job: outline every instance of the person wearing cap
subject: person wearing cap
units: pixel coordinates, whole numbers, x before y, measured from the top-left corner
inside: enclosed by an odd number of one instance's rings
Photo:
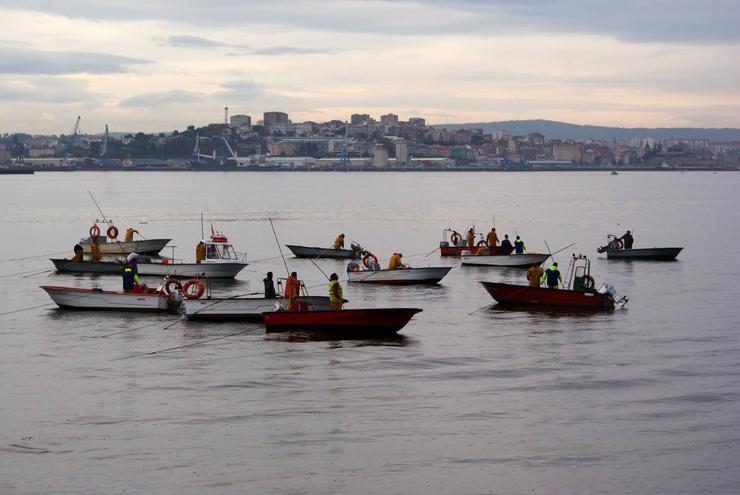
[[[562,279],[561,274],[558,268],[558,263],[553,261],[553,264],[542,274],[541,278],[541,282],[546,284],[547,288],[556,289],[559,287],[559,283],[562,284]]]
[[[328,287],[329,292],[330,306],[332,310],[341,310],[343,306],[344,301],[342,288],[338,280],[338,276],[336,273],[332,273],[330,276]]]
[[[632,249],[634,239],[632,235],[630,230],[629,230],[619,239],[623,241],[623,248],[626,249]]]
[[[526,279],[527,277],[529,287],[540,287],[542,278],[545,273],[538,263],[533,263],[529,269],[526,274]]]
[[[401,262],[402,254],[400,253],[394,253],[390,258],[389,263],[389,267],[388,265],[389,270],[393,270],[405,268],[405,265]]]
[[[333,245],[333,249],[343,249],[344,247],[344,243],[345,235],[344,233],[340,233],[336,238]]]

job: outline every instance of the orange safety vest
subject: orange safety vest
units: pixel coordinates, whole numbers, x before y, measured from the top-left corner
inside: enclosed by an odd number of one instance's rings
[[[300,289],[300,281],[296,278],[290,277],[286,280],[284,296],[289,298],[293,297],[298,297]]]

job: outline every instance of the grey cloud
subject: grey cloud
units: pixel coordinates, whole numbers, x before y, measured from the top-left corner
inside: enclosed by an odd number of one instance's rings
[[[740,11],[735,0],[714,0],[710,2],[691,0],[623,0],[619,2],[605,2],[601,0],[418,0],[380,1],[298,0],[291,2],[214,0],[206,4],[195,0],[153,0],[144,4],[117,3],[103,10],[92,0],[72,0],[60,3],[50,3],[45,0],[5,0],[5,7],[93,19],[120,20],[158,19],[203,25],[275,26],[316,31],[397,35],[417,35],[436,36],[454,33],[503,34],[532,32],[543,33],[583,33],[610,36],[624,41],[675,42],[740,42]]]
[[[224,43],[212,40],[197,36],[183,35],[177,35],[175,36],[170,36],[164,40],[163,44],[179,47],[203,48],[224,47],[230,46]]]
[[[201,93],[182,90],[174,90],[166,92],[157,92],[138,95],[123,100],[117,105],[120,107],[150,107],[165,106],[175,104],[186,104],[198,102],[204,99],[205,95]]]
[[[222,90],[214,94],[214,96],[221,99],[242,100],[248,100],[264,96],[266,94],[263,86],[253,81],[243,80],[236,81],[230,81],[221,85]]]
[[[207,49],[216,48],[231,48],[248,49],[250,46],[243,44],[230,44],[198,36],[186,35],[174,35],[166,38],[159,44],[187,48]]]
[[[80,79],[64,77],[35,77],[33,78],[14,79],[4,78],[0,79],[0,101],[6,101],[15,103],[22,102],[36,102],[66,104],[75,103],[94,103],[100,98],[87,89],[87,82]]]
[[[101,53],[67,51],[63,52],[46,51],[24,48],[0,46],[0,74],[38,74],[55,75],[80,73],[105,74],[129,72],[129,66],[151,63],[146,60]]]
[[[258,55],[295,55],[318,54],[326,54],[333,53],[327,50],[304,48],[288,46],[274,46],[255,50],[251,53]]]

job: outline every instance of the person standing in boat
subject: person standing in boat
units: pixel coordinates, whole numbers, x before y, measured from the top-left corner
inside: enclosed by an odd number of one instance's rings
[[[139,285],[139,279],[138,275],[134,270],[133,265],[127,264],[123,271],[122,277],[123,279],[123,290],[125,293],[129,293],[133,292],[135,287]]]
[[[130,227],[126,230],[124,238],[124,242],[133,242],[134,240],[134,234],[139,234],[139,232],[131,227]]]
[[[332,310],[341,310],[343,307],[344,298],[343,300],[343,293],[341,285],[340,286],[338,276],[336,273],[332,273],[329,280],[328,288],[329,292],[330,306]]]
[[[558,268],[558,263],[553,261],[553,264],[545,271],[541,277],[541,282],[546,284],[547,287],[551,289],[557,289],[562,282],[561,274]]]
[[[513,249],[511,242],[508,237],[508,234],[505,234],[504,238],[501,242],[501,248],[505,250],[507,254]]]
[[[487,234],[486,241],[487,246],[490,248],[494,248],[498,245],[499,241],[495,227],[492,227],[491,231]]]
[[[333,244],[333,249],[343,249],[344,247],[344,243],[345,235],[344,233],[340,233],[336,238]]]
[[[269,299],[276,298],[277,296],[274,284],[273,277],[273,272],[267,272],[266,276],[263,280],[264,288],[264,297]]]
[[[529,287],[540,287],[542,278],[544,274],[543,270],[539,264],[533,263],[529,269],[526,274],[526,279],[527,277]]]
[[[630,230],[628,230],[620,239],[623,243],[624,250],[625,249],[632,249],[634,239],[632,235]]]
[[[475,246],[475,233],[473,228],[470,228],[467,233],[466,235],[467,247],[471,248]]]
[[[515,254],[522,254],[526,251],[526,247],[524,244],[523,240],[520,239],[520,236],[517,235],[514,244]]]
[[[401,262],[402,254],[400,253],[394,253],[391,257],[389,261],[389,264],[388,269],[391,270],[402,269],[407,267]]]
[[[297,276],[297,272],[292,272],[289,277],[286,281],[284,294],[288,301],[288,310],[291,311],[295,309],[296,303],[298,298],[300,294],[300,287],[301,283]]]
[[[92,237],[90,247],[91,253],[91,257],[92,261],[100,261],[102,258],[99,245],[98,242],[97,237]]]
[[[195,257],[196,259],[196,263],[200,263],[206,259],[206,247],[203,241],[200,241],[196,246],[196,253]]]

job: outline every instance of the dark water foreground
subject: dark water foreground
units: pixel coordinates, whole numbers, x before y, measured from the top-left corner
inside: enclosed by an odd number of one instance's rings
[[[563,493],[740,494],[740,295],[738,174],[666,173],[473,174],[253,174],[79,173],[5,177],[0,182],[2,248],[0,254],[0,493],[161,493],[362,494],[385,493]],[[146,237],[173,237],[180,257],[191,258],[200,233],[201,210],[255,261],[233,282],[215,287],[222,294],[258,292],[264,271],[284,272],[267,219],[272,216],[282,242],[325,246],[341,231],[385,259],[400,250],[412,265],[454,265],[440,286],[396,288],[346,286],[350,307],[417,306],[423,309],[396,339],[316,342],[302,336],[266,335],[258,325],[175,323],[175,316],[56,311],[51,306],[5,314],[50,302],[39,284],[118,287],[116,277],[58,276],[40,272],[52,266],[44,257],[20,258],[68,250],[99,214],[88,197],[89,189],[119,226],[135,225]],[[490,225],[493,213],[500,233],[519,233],[533,252],[578,243],[571,251],[591,254],[596,282],[607,280],[631,299],[628,309],[596,314],[479,309],[491,301],[477,280],[522,281],[522,272],[464,268],[433,253],[444,226]],[[595,253],[607,233],[621,233],[629,227],[635,232],[636,246],[681,245],[686,247],[675,263],[610,262]],[[317,295],[326,290],[324,277],[309,261],[287,260]],[[319,266],[343,279],[343,263],[325,260]]]

